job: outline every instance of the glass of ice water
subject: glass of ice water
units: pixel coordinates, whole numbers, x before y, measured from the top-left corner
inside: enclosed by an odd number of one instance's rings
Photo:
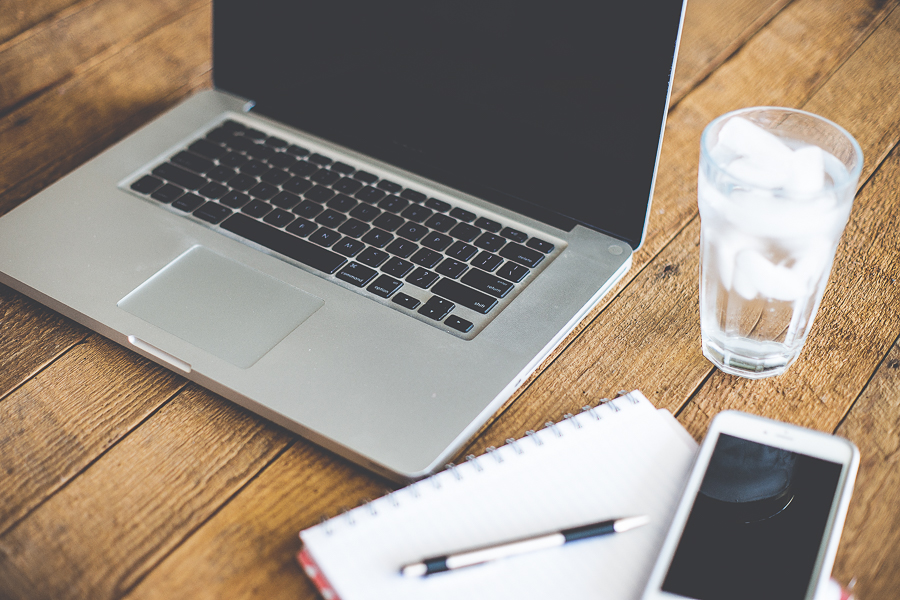
[[[754,379],[782,374],[800,354],[825,289],[840,236],[847,222],[863,161],[860,145],[842,127],[814,114],[786,108],[758,107],[730,112],[712,121],[702,133],[698,186],[698,200],[701,223],[700,305],[703,354],[724,372]]]

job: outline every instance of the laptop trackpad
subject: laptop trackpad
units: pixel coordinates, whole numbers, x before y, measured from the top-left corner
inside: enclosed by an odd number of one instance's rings
[[[261,272],[224,257],[201,246],[195,246],[171,262],[120,301],[118,307],[238,367],[247,368],[251,366],[324,304],[323,300]]]

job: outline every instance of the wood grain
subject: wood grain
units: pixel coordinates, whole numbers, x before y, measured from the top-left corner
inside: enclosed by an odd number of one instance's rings
[[[48,497],[64,486],[99,455],[123,438],[184,385],[184,380],[138,356],[96,335],[91,335],[85,343],[79,344],[0,403],[0,450],[3,484],[0,488],[0,535]],[[115,375],[116,385],[112,388],[108,383]]]
[[[85,338],[88,331],[31,300],[24,297],[5,286],[0,285],[0,378],[0,403],[14,389],[72,346]]]
[[[20,587],[0,589],[3,598],[90,598],[96,600],[120,597],[274,458],[290,441],[289,435],[208,392],[191,385],[78,476],[0,538],[0,584],[10,580]]]
[[[78,0],[43,0],[39,2],[32,0],[4,0],[0,5],[0,47],[8,40],[50,18],[56,13],[71,5],[76,4]]]

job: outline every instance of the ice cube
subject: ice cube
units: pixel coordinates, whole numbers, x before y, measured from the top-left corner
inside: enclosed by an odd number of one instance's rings
[[[787,191],[804,194],[810,194],[820,191],[824,185],[824,158],[823,151],[817,146],[806,146],[793,151],[790,164],[789,175],[784,185]]]
[[[718,145],[724,146],[720,151],[730,150],[737,156],[747,158],[756,164],[783,163],[789,162],[792,153],[791,149],[776,136],[755,124],[741,117],[734,117],[727,121],[720,131],[718,138]]]
[[[777,300],[792,301],[801,297],[805,292],[807,283],[789,268],[783,265],[775,265],[758,252],[754,250],[743,250],[736,256],[733,277],[733,290],[746,299],[753,299],[758,296]]]
[[[782,187],[790,180],[791,172],[789,167],[791,163],[777,162],[744,157],[736,159],[726,167],[726,171],[734,177],[757,188],[768,189],[774,189]]]

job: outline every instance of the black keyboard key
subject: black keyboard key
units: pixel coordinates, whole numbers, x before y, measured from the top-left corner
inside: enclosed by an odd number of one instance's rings
[[[313,242],[322,246],[330,246],[337,242],[342,236],[336,232],[326,228],[321,227],[310,235],[308,239]]]
[[[318,227],[316,224],[303,218],[296,218],[291,224],[286,227],[286,231],[301,237],[305,237],[314,232]]]
[[[244,151],[247,155],[260,160],[266,160],[276,153],[275,149],[259,144],[255,143],[244,148]]]
[[[363,185],[362,183],[351,178],[346,177],[339,180],[332,185],[332,188],[339,192],[351,195],[357,192]]]
[[[301,200],[300,196],[285,191],[281,191],[272,198],[270,202],[277,207],[289,210],[298,204]]]
[[[312,219],[324,210],[322,206],[309,200],[305,200],[293,209],[294,213],[308,219]]]
[[[420,242],[422,245],[429,248],[440,252],[446,249],[453,241],[452,237],[436,232],[429,232]]]
[[[425,225],[437,231],[444,233],[448,232],[451,229],[458,223],[454,218],[441,214],[435,214],[426,221]]]
[[[299,157],[305,156],[309,154],[309,150],[305,148],[292,144],[285,149],[285,153],[286,152]]]
[[[301,263],[329,274],[333,273],[346,262],[345,258],[331,251],[289,234],[273,227],[240,214],[235,214],[224,221],[220,226],[224,229],[286,256]]]
[[[183,195],[174,202],[173,201],[172,206],[185,212],[191,212],[206,202],[204,198],[192,193],[188,193]]]
[[[181,188],[173,184],[167,184],[151,194],[151,198],[164,203],[168,203],[172,202],[184,194],[184,190]]]
[[[301,177],[294,177],[282,185],[282,188],[287,191],[296,194],[302,194],[312,188],[313,184],[309,181]]]
[[[212,161],[189,152],[183,151],[173,156],[170,160],[173,164],[186,168],[197,173],[203,174],[210,170],[215,166]]]
[[[207,202],[192,213],[193,215],[201,219],[215,224],[220,222],[232,214],[232,210],[215,202]]]
[[[367,204],[360,204],[349,212],[351,216],[362,221],[368,222],[372,220],[376,217],[381,214],[381,211],[375,207]]]
[[[392,254],[393,254],[402,258],[407,258],[415,252],[419,248],[416,244],[401,238],[395,240],[384,249]]]
[[[302,195],[306,198],[321,203],[325,202],[332,198],[335,194],[335,192],[325,187],[318,185],[316,185]]]
[[[220,123],[220,129],[227,131],[238,132],[248,128],[244,125],[231,119],[226,119]]]
[[[297,159],[290,155],[283,152],[279,152],[269,158],[267,162],[274,167],[285,170],[289,169],[297,163]]]
[[[357,261],[368,266],[376,268],[382,264],[386,260],[391,256],[388,253],[374,248],[367,248],[361,252],[357,258]]]
[[[424,205],[439,212],[446,212],[452,208],[450,204],[444,201],[434,198],[429,198]]]
[[[311,162],[322,166],[326,166],[332,164],[333,160],[327,157],[317,153],[314,153],[306,159]]]
[[[381,267],[381,271],[390,275],[397,277],[403,277],[412,270],[414,266],[413,263],[404,260],[396,257],[394,257],[389,260]]]
[[[340,254],[349,257],[353,257],[367,246],[357,240],[345,237],[331,247],[332,249]]]
[[[396,230],[396,234],[401,237],[414,241],[418,241],[424,237],[429,231],[425,226],[415,223],[407,222]]]
[[[545,256],[539,252],[516,243],[509,243],[498,253],[503,257],[518,263],[529,268],[533,268],[539,264]]]
[[[242,133],[246,137],[250,139],[257,140],[265,140],[268,136],[267,134],[261,131],[251,128],[245,128]]]
[[[288,146],[288,142],[278,137],[272,136],[264,140],[265,145],[275,148],[284,148]]]
[[[474,245],[490,252],[496,252],[506,244],[506,239],[489,232],[484,232],[474,243]]]
[[[282,228],[291,223],[296,218],[290,213],[281,209],[275,209],[264,217],[263,221],[277,227]]]
[[[192,190],[198,189],[207,183],[206,178],[169,163],[165,163],[153,169],[153,174],[161,178],[185,188]]]
[[[246,191],[258,184],[258,180],[254,177],[244,174],[238,174],[227,182],[231,188],[241,191]]]
[[[364,234],[370,229],[369,225],[355,219],[351,218],[344,223],[339,227],[338,231],[346,235],[354,238],[358,238]]]
[[[395,195],[389,195],[378,203],[378,207],[389,212],[398,213],[409,205],[410,202]]]
[[[468,268],[466,264],[451,258],[445,258],[435,269],[435,271],[442,275],[455,279],[459,277]]]
[[[221,157],[227,152],[223,147],[216,143],[201,139],[194,142],[187,148],[194,153],[210,159],[215,159]]]
[[[426,207],[417,204],[413,204],[404,210],[400,215],[407,219],[419,223],[423,222],[434,214],[432,210]]]
[[[365,234],[362,239],[365,243],[378,248],[382,248],[393,240],[393,235],[382,230],[378,229],[373,229]]]
[[[359,264],[355,262],[351,262],[338,272],[336,277],[357,287],[363,287],[377,275],[377,271],[365,266]]]
[[[395,194],[404,188],[400,185],[391,181],[382,179],[377,185],[377,187],[386,191],[390,193]]]
[[[501,236],[505,237],[521,244],[525,242],[528,236],[524,233],[506,226],[500,233]]]
[[[391,301],[405,308],[412,310],[419,306],[420,302],[418,299],[402,293],[397,293]]]
[[[225,195],[229,190],[229,188],[219,183],[214,182],[210,182],[198,190],[198,193],[203,196],[210,199],[217,199]]]
[[[354,207],[358,204],[357,201],[343,194],[339,194],[327,202],[327,206],[330,208],[340,212],[346,212]]]
[[[472,323],[455,315],[450,315],[444,322],[444,324],[454,329],[463,333],[468,333],[473,327]]]
[[[267,200],[274,197],[279,191],[278,187],[261,181],[247,192],[252,196],[263,200]]]
[[[491,272],[499,266],[504,261],[499,256],[483,250],[476,258],[472,260],[470,264],[475,267],[486,271]]]
[[[405,223],[405,221],[402,217],[389,213],[383,213],[373,221],[373,225],[387,231],[392,231],[396,229],[401,225]]]
[[[514,287],[512,283],[478,269],[471,269],[462,277],[461,282],[478,290],[499,298],[505,297]]]
[[[481,314],[486,314],[497,304],[497,300],[493,297],[468,287],[451,279],[443,278],[431,289],[433,293],[452,301]]]
[[[381,275],[366,289],[379,297],[388,298],[404,285],[401,281],[387,275]]]
[[[265,202],[260,200],[253,200],[240,210],[251,217],[258,218],[262,217],[272,210],[272,206]]]
[[[292,174],[303,177],[308,177],[317,171],[318,171],[318,167],[315,165],[305,161],[298,161],[297,163],[288,169]]]
[[[449,235],[465,242],[471,242],[477,238],[482,233],[481,230],[471,225],[464,223],[458,223],[449,233]]]
[[[428,197],[424,194],[410,189],[404,189],[399,195],[404,198],[411,201],[416,203],[420,203],[424,201]]]
[[[340,179],[341,175],[327,169],[321,169],[309,178],[316,183],[328,186],[334,183]]]
[[[417,267],[404,279],[409,283],[423,289],[426,289],[432,285],[439,277],[437,274],[422,267]]]
[[[526,245],[545,254],[551,253],[555,246],[551,243],[537,238],[531,237],[533,238],[529,239]]]
[[[331,165],[331,170],[346,175],[352,174],[356,169],[350,165],[340,162],[336,162]]]
[[[455,306],[453,303],[435,296],[430,299],[417,311],[418,313],[435,320],[440,321],[446,317]]]
[[[354,195],[354,197],[370,204],[374,204],[382,199],[386,196],[386,192],[368,186],[363,188]]]
[[[261,181],[276,185],[281,185],[290,179],[291,179],[292,175],[282,169],[273,168],[261,175]]]
[[[218,165],[206,173],[207,178],[217,182],[223,183],[234,177],[237,173],[234,169],[222,165]]]
[[[249,196],[243,193],[235,191],[230,191],[221,198],[219,200],[220,203],[233,208],[239,208],[245,205],[250,200]]]
[[[228,140],[221,140],[230,148],[242,152],[247,152],[257,145],[252,140],[239,136],[233,136]]]
[[[163,185],[163,181],[160,179],[149,175],[145,175],[140,179],[131,184],[130,189],[142,194],[149,194],[159,188]]]
[[[463,262],[468,262],[479,250],[473,246],[458,241],[453,244],[446,252],[447,255]]]
[[[435,267],[440,262],[443,257],[440,253],[424,248],[420,248],[410,259],[412,262],[430,269]]]
[[[530,271],[523,266],[511,261],[507,261],[496,273],[498,276],[513,282],[516,283],[520,282],[524,277],[528,275]]]
[[[356,179],[365,183],[370,184],[376,182],[378,179],[378,177],[370,173],[360,170],[352,176]]]
[[[474,224],[476,226],[492,233],[498,233],[502,229],[502,225],[498,222],[481,217],[476,220]]]
[[[207,140],[211,140],[210,143],[225,144],[230,144],[235,138],[235,130],[230,128],[221,127],[209,131],[206,135]]]
[[[238,168],[247,163],[249,159],[243,155],[237,152],[229,152],[219,158],[219,164],[234,168]]]
[[[330,209],[327,209],[314,220],[319,224],[331,228],[336,228],[348,218],[346,216]]]
[[[476,219],[476,214],[458,207],[450,210],[450,216],[451,216],[461,221],[468,223]]]
[[[243,165],[240,169],[241,173],[254,177],[258,177],[269,171],[272,168],[262,162],[255,160],[251,160]]]

